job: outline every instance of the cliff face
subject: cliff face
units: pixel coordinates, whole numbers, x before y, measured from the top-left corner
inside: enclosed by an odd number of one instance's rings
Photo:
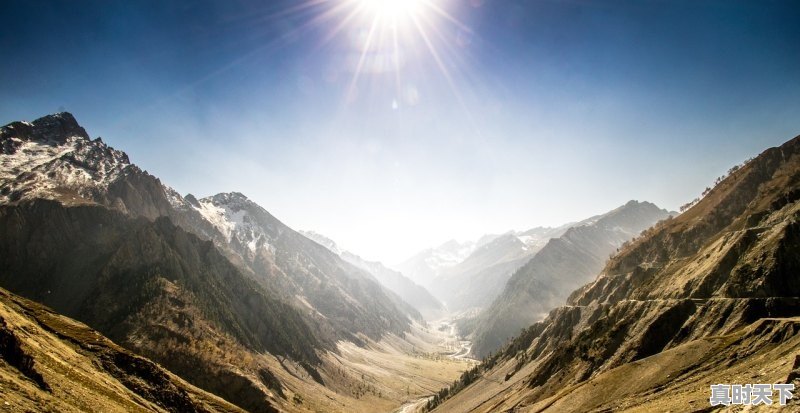
[[[747,372],[730,370],[736,362],[762,368],[765,382],[786,381],[798,350],[796,337],[799,330],[793,318],[800,314],[800,174],[800,136],[777,148],[769,149],[728,176],[691,209],[652,228],[610,260],[596,280],[572,293],[566,306],[553,310],[544,321],[532,325],[457,387],[453,395],[436,411],[493,411],[511,408],[538,411],[559,407],[580,412],[579,405],[566,408],[569,392],[580,388],[584,397],[595,397],[591,409],[611,408],[614,403],[606,394],[612,390],[597,384],[613,379],[619,388],[634,389],[620,396],[626,402],[615,406],[633,409],[645,402],[687,411],[695,409],[687,397],[673,397],[681,386],[691,384],[692,395],[706,394],[711,382],[729,382]],[[619,372],[644,366],[650,369],[682,352],[685,356],[680,378],[668,368],[644,381],[637,375],[627,376]],[[778,345],[784,347],[777,361],[758,363]],[[727,337],[722,344],[714,342],[714,336]]]

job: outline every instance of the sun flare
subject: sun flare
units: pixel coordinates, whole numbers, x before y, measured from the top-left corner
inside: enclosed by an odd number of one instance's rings
[[[458,9],[451,0],[304,0],[293,12],[301,14],[313,9],[314,16],[303,26],[326,28],[320,40],[320,47],[331,44],[339,57],[337,61],[343,63],[333,71],[345,74],[350,79],[344,94],[344,101],[349,104],[357,101],[367,94],[375,92],[380,93],[392,89],[394,95],[385,100],[392,109],[416,105],[420,102],[418,84],[431,80],[437,71],[440,80],[444,81],[463,107],[462,101],[455,77],[462,76],[468,69],[464,59],[470,42],[463,40],[472,38],[472,30],[458,19],[454,13]]]
[[[414,17],[425,9],[425,0],[359,0],[360,5],[366,11],[375,17],[383,19],[397,19]]]

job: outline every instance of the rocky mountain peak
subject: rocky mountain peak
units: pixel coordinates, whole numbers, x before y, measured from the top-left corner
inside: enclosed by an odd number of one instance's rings
[[[64,137],[79,136],[89,140],[89,136],[83,127],[80,126],[75,118],[71,113],[64,112],[54,114],[45,116],[38,119],[33,122],[33,130],[34,136],[40,137],[44,139],[59,142],[63,142]]]
[[[0,202],[15,202],[36,197],[61,200],[70,203],[97,202],[105,199],[103,194],[109,186],[123,175],[123,171],[131,165],[126,154],[110,147],[99,139],[93,141],[70,113],[63,112],[42,117],[32,122],[15,122],[0,128]]]
[[[438,249],[442,250],[451,251],[457,251],[465,246],[466,243],[460,243],[456,240],[454,239],[450,239],[452,240],[447,241],[439,246]]]
[[[233,209],[241,209],[253,202],[248,197],[241,193],[233,191],[235,192],[225,192],[201,199],[201,202],[211,203],[217,206],[227,206]]]
[[[199,202],[195,196],[191,194],[187,194],[184,198],[188,203],[197,208],[198,207],[200,206]]]
[[[610,228],[618,227],[624,231],[633,233],[637,236],[639,231],[652,225],[654,216],[660,218],[670,213],[666,210],[660,208],[654,204],[646,201],[631,200],[625,204],[605,214],[598,217],[596,224],[598,226]]]
[[[5,150],[19,145],[11,145],[10,141],[15,140],[22,142],[30,142],[30,141],[55,145],[59,145],[63,144],[70,138],[77,137],[87,141],[91,140],[85,129],[80,126],[72,114],[65,112],[53,114],[42,117],[32,122],[27,122],[23,121],[13,122],[0,128],[0,139],[5,153],[13,153],[13,151]]]

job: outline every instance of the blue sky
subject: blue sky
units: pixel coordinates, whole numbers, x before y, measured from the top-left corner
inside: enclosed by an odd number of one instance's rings
[[[63,110],[71,111],[89,132],[128,153],[133,161],[179,191],[201,197],[224,191],[241,191],[294,228],[319,231],[365,257],[395,263],[418,250],[448,240],[578,220],[638,198],[675,210],[733,165],[800,133],[800,3],[791,1],[631,1],[437,0],[391,16],[366,3],[392,0],[230,1],[8,1],[0,4],[5,23],[0,27],[0,124]]]

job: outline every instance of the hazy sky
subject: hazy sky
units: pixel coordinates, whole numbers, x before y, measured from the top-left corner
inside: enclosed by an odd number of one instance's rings
[[[61,110],[71,111],[89,133],[128,153],[132,161],[180,191],[202,197],[225,191],[241,191],[293,228],[319,231],[364,257],[395,263],[426,247],[446,241],[581,219],[638,198],[673,210],[694,197],[731,166],[800,133],[800,1],[742,1],[418,0],[416,5],[401,0],[185,1],[3,1],[1,5],[0,123],[30,119]]]

